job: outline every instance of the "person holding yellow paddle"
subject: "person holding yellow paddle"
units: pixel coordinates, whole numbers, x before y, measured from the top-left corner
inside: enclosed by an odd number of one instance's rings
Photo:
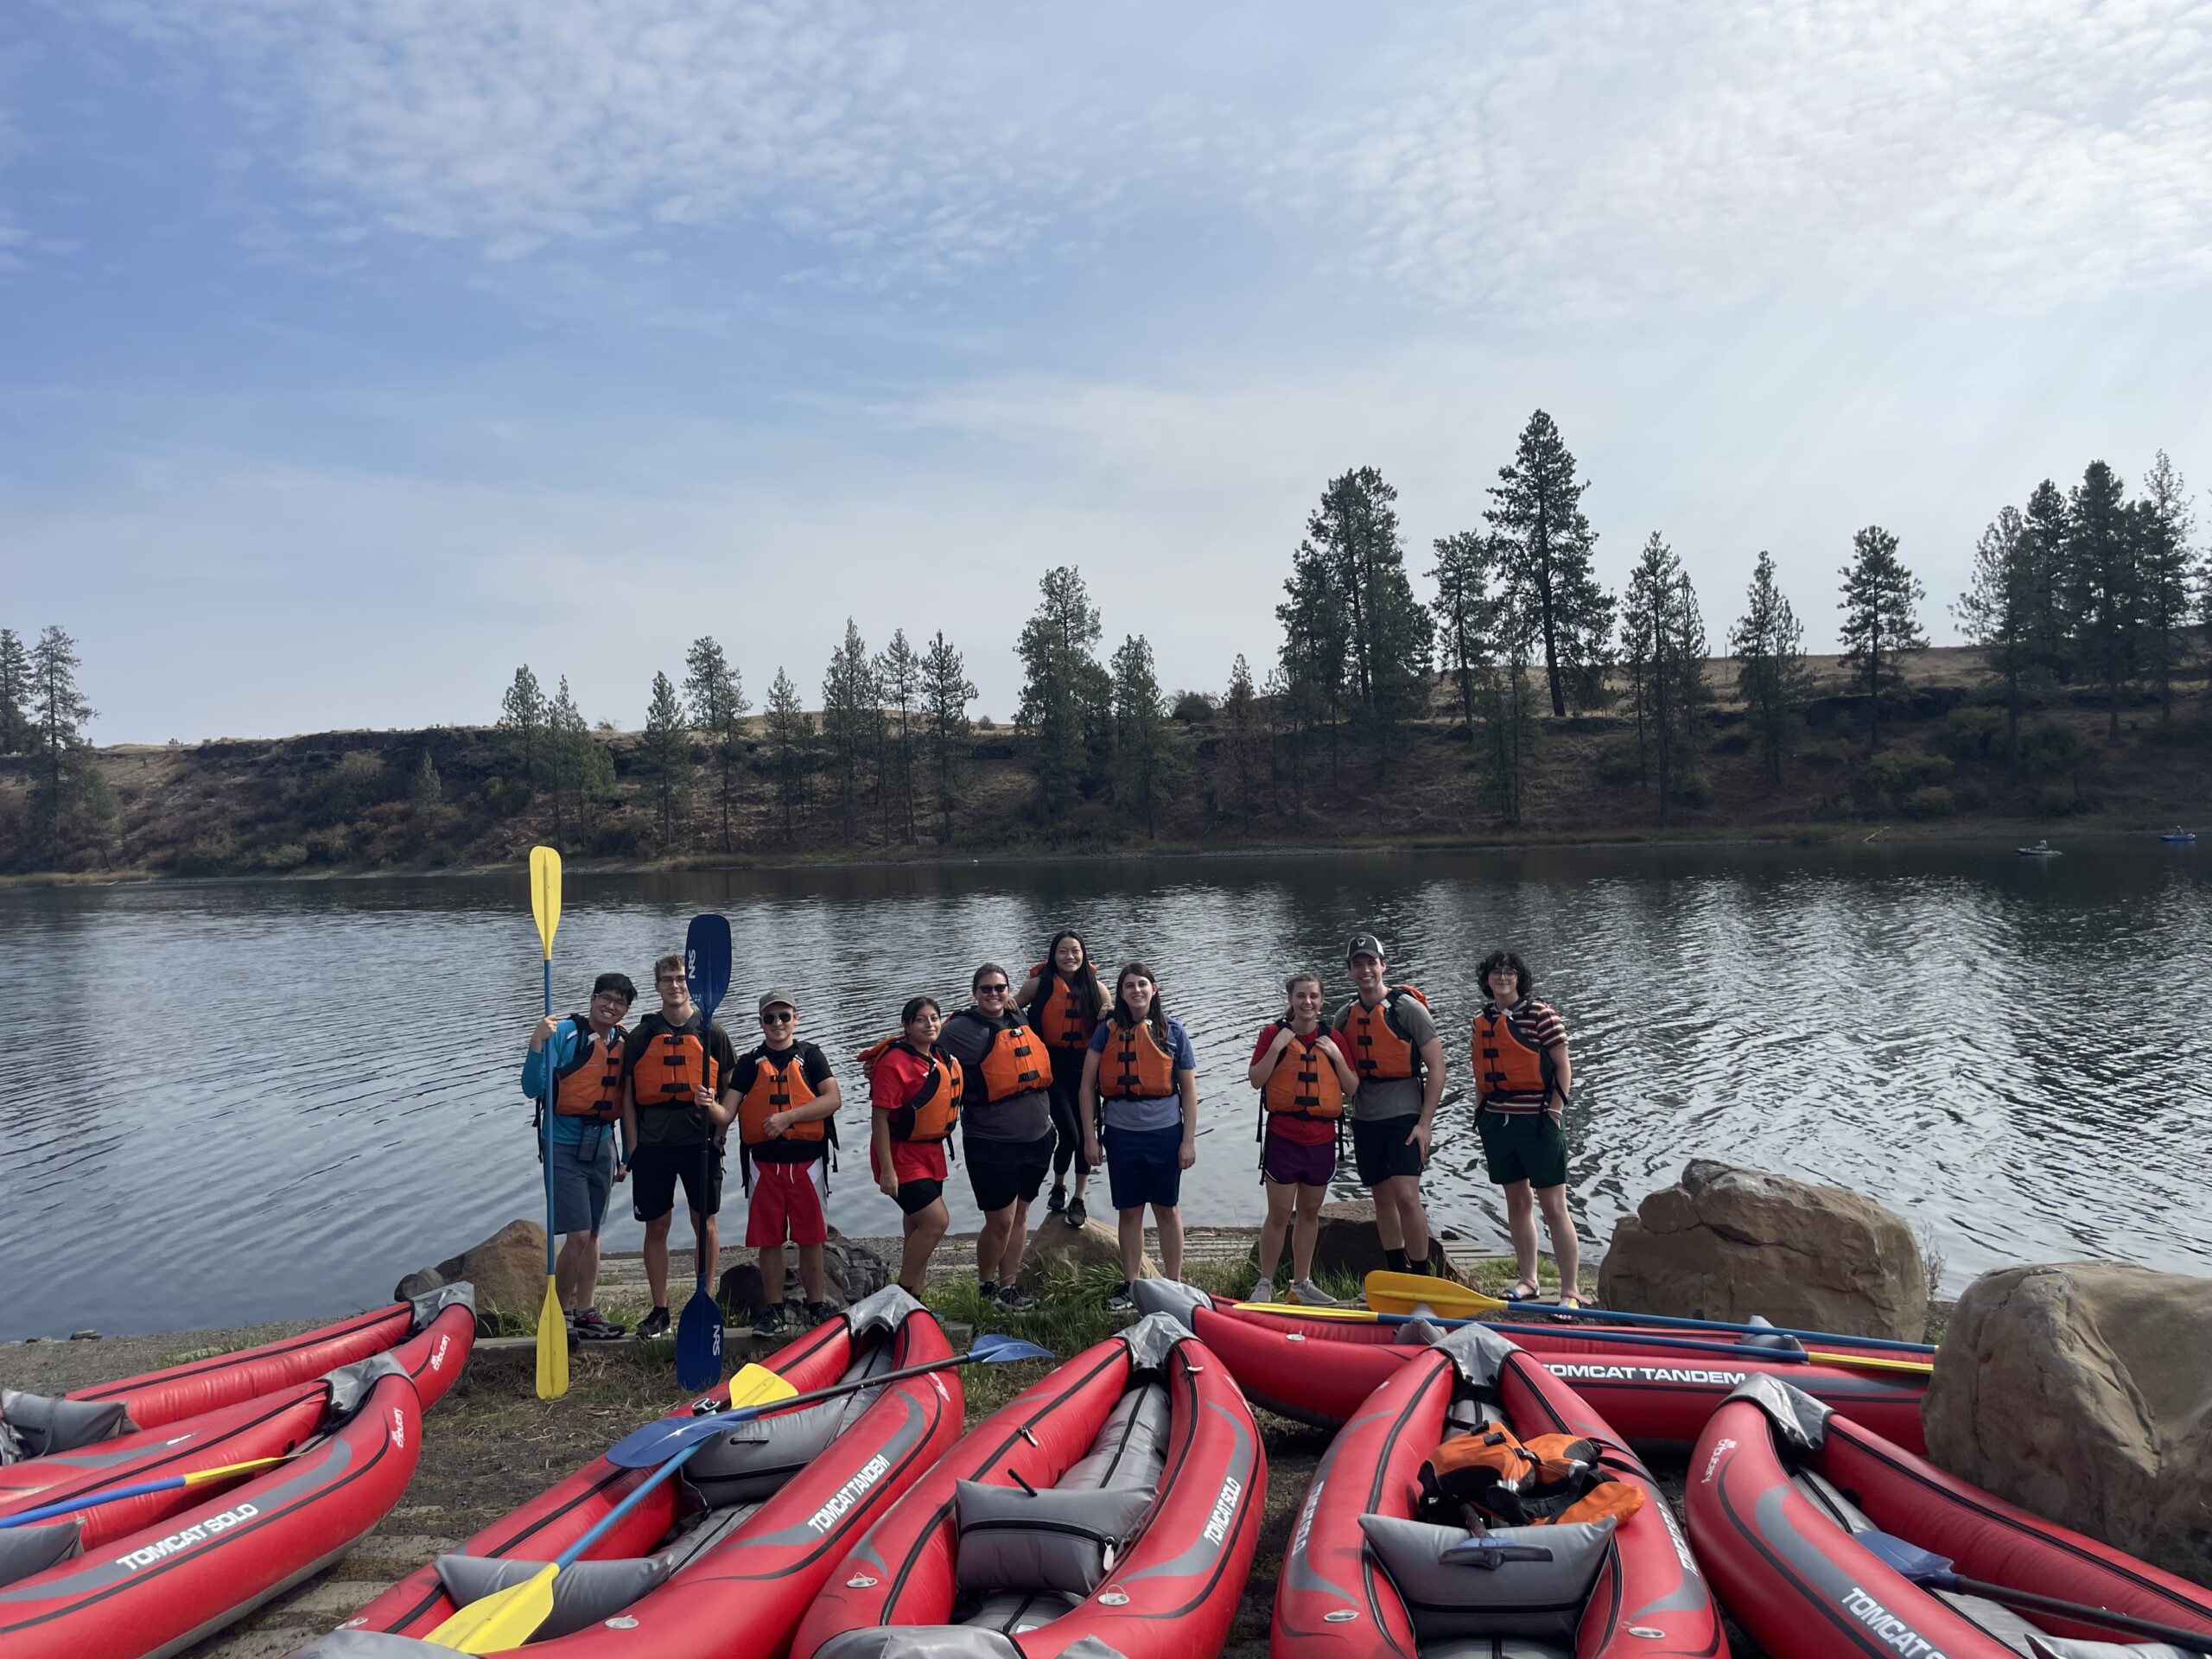
[[[626,1034],[620,1022],[636,998],[634,984],[625,974],[611,972],[597,976],[587,1013],[560,1019],[546,1014],[532,1032],[520,1075],[520,1090],[543,1111],[551,1103],[540,1153],[551,1153],[551,1226],[562,1236],[555,1277],[561,1306],[574,1334],[585,1339],[612,1339],[624,1335],[624,1327],[603,1319],[594,1303],[600,1265],[600,1232],[618,1167],[614,1142],[622,1103],[622,1046]]]

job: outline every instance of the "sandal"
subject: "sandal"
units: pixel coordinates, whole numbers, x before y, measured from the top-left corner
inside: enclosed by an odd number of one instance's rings
[[[1508,1303],[1520,1303],[1541,1300],[1540,1287],[1525,1279],[1517,1280],[1515,1285],[1501,1295],[1500,1300]]]
[[[1563,1312],[1580,1312],[1585,1306],[1582,1300],[1577,1294],[1571,1293],[1563,1293],[1555,1299],[1555,1305]]]

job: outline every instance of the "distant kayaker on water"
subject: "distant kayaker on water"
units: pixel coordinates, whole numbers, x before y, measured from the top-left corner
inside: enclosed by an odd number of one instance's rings
[[[1035,1304],[1018,1286],[1018,1274],[1028,1233],[1028,1209],[1043,1185],[1054,1149],[1049,1052],[1043,1039],[1011,1006],[1012,981],[996,963],[985,963],[971,975],[972,1005],[947,1018],[940,1030],[939,1046],[963,1067],[962,1149],[973,1194],[984,1219],[975,1246],[981,1294],[1013,1312],[1027,1311]]]
[[[553,1094],[550,1135],[553,1161],[553,1225],[563,1238],[556,1266],[556,1293],[576,1337],[588,1339],[619,1338],[626,1328],[604,1319],[594,1306],[600,1258],[599,1237],[613,1183],[621,1179],[614,1145],[623,1103],[623,1020],[636,998],[635,984],[624,974],[607,972],[596,979],[587,1014],[542,1019],[532,1032],[519,1078],[523,1095],[543,1105],[550,1081]],[[545,1154],[544,1138],[538,1140],[540,1157]]]
[[[1137,1277],[1143,1254],[1144,1211],[1149,1205],[1159,1236],[1163,1271],[1171,1281],[1181,1278],[1184,1238],[1179,1208],[1180,1175],[1195,1163],[1197,1097],[1194,1051],[1181,1022],[1169,1018],[1150,969],[1135,961],[1119,970],[1110,1016],[1090,1041],[1078,1102],[1089,1161],[1107,1165],[1111,1202],[1117,1211],[1118,1239],[1124,1281],[1108,1300],[1109,1309],[1131,1308],[1128,1281]]]
[[[762,1042],[736,1060],[733,1071],[744,1185],[748,1200],[745,1244],[757,1252],[766,1300],[752,1327],[758,1335],[772,1335],[784,1329],[785,1242],[795,1244],[807,1323],[818,1325],[833,1313],[826,1299],[826,1168],[842,1091],[820,1047],[797,1039],[798,1007],[791,992],[772,989],[759,999]]]
[[[718,1257],[718,1214],[723,1165],[722,1136],[736,1112],[737,1096],[730,1085],[736,1058],[730,1039],[718,1024],[702,1033],[698,1011],[691,1001],[681,952],[658,958],[653,969],[661,1011],[644,1016],[625,1046],[623,1127],[628,1172],[634,1175],[633,1212],[646,1225],[643,1256],[653,1306],[638,1328],[640,1338],[665,1334],[671,1324],[667,1299],[669,1243],[676,1186],[680,1180],[691,1213],[696,1247],[708,1283],[714,1283]]]
[[[1311,1279],[1320,1212],[1336,1165],[1337,1142],[1346,1103],[1358,1082],[1333,1035],[1323,1026],[1324,988],[1318,973],[1294,974],[1286,982],[1287,1011],[1261,1032],[1247,1077],[1261,1095],[1264,1127],[1261,1166],[1268,1207],[1259,1243],[1260,1276],[1250,1300],[1265,1303],[1275,1300],[1274,1275],[1289,1231],[1294,1275],[1287,1296],[1300,1305],[1330,1305],[1333,1302]]]
[[[928,1262],[950,1221],[942,1193],[949,1173],[945,1145],[957,1122],[963,1080],[958,1062],[939,1052],[937,1045],[943,1021],[940,1004],[925,995],[911,998],[901,1011],[901,1033],[864,1052],[861,1060],[868,1068],[872,1107],[870,1166],[880,1190],[897,1204],[902,1214],[903,1241],[899,1284],[918,1299],[925,1287]]]
[[[1351,1105],[1353,1148],[1358,1178],[1373,1192],[1379,1242],[1389,1268],[1396,1271],[1439,1272],[1441,1262],[1432,1262],[1430,1233],[1421,1192],[1421,1179],[1433,1142],[1434,1116],[1445,1086],[1444,1050],[1425,1001],[1410,988],[1389,984],[1384,948],[1375,933],[1361,932],[1348,944],[1348,966],[1357,995],[1337,1017],[1334,1027],[1340,1046],[1360,1081]]]
[[[1518,1278],[1503,1300],[1525,1300],[1539,1296],[1536,1208],[1541,1208],[1560,1274],[1560,1304],[1578,1306],[1579,1243],[1567,1201],[1567,1148],[1562,1123],[1572,1083],[1566,1027],[1556,1010],[1532,998],[1533,980],[1526,963],[1514,951],[1496,950],[1484,960],[1479,976],[1490,995],[1474,1022],[1471,1050],[1478,1130],[1490,1179],[1503,1188]]]
[[[1014,999],[1026,1012],[1026,1022],[1046,1039],[1052,1063],[1052,1110],[1056,1139],[1052,1159],[1052,1184],[1047,1200],[1047,1211],[1062,1214],[1068,1224],[1080,1228],[1088,1219],[1085,1194],[1091,1169],[1082,1155],[1083,1136],[1077,1103],[1088,1041],[1104,1015],[1107,997],[1081,935],[1064,930],[1054,936],[1046,957],[1033,969]],[[1072,1166],[1072,1196],[1067,1183]]]

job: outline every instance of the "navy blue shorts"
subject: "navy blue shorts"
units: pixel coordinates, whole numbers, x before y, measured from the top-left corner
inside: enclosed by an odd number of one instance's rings
[[[1150,1130],[1131,1130],[1105,1125],[1102,1134],[1112,1207],[1120,1211],[1148,1205],[1173,1206],[1179,1203],[1181,1125]]]

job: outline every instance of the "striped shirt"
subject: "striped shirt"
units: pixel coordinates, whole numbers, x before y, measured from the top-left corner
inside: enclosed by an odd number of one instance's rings
[[[1505,1022],[1514,1039],[1523,1046],[1542,1055],[1567,1040],[1567,1030],[1561,1017],[1551,1006],[1527,997],[1504,1011]],[[1549,1104],[1548,1094],[1540,1090],[1503,1092],[1483,1096],[1482,1103],[1506,1109],[1543,1109]],[[1478,1018],[1494,1017],[1499,1011],[1494,1001],[1485,1001]]]

